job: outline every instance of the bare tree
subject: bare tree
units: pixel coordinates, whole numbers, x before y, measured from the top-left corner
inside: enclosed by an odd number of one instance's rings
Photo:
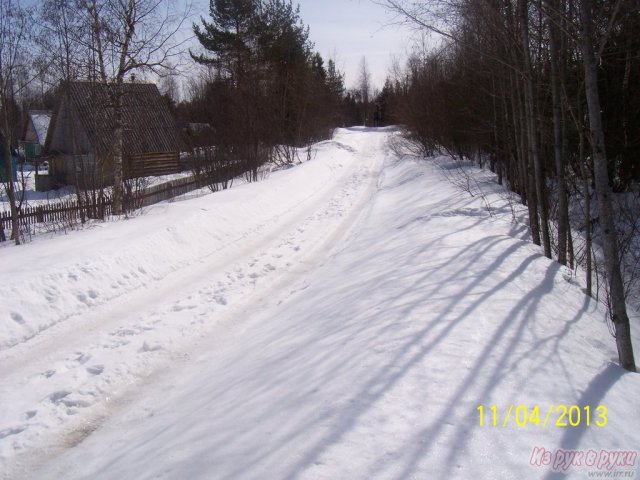
[[[38,39],[41,49],[41,61],[51,66],[46,71],[45,82],[50,86],[56,86],[61,80],[64,82],[76,79],[89,77],[90,63],[90,50],[85,46],[89,44],[90,33],[79,4],[74,0],[43,0],[40,10],[40,22],[42,26],[41,34]]]
[[[189,16],[191,8],[190,4],[175,13],[175,2],[168,0],[80,0],[91,35],[90,40],[86,47],[92,52],[95,63],[94,75],[96,80],[111,85],[110,92],[114,134],[113,157],[113,213],[123,214],[124,183],[123,160],[123,150],[124,126],[122,113],[124,92],[123,85],[128,75],[138,71],[160,73],[169,69],[180,62],[186,40],[178,38],[177,34]]]
[[[552,258],[547,208],[545,202],[546,196],[544,190],[545,179],[539,150],[538,139],[537,117],[535,109],[536,98],[535,100],[533,70],[530,47],[528,0],[519,0],[518,4],[521,24],[521,37],[523,57],[524,76],[524,91],[528,144],[530,160],[534,168],[536,197],[538,202],[538,209],[541,234],[545,256]]]
[[[19,217],[19,199],[13,179],[15,174],[12,163],[12,144],[16,141],[20,127],[18,107],[18,101],[34,77],[32,64],[33,58],[29,46],[34,34],[33,7],[22,7],[20,0],[0,0],[0,138],[3,148],[2,155],[5,161],[5,188],[12,218],[12,228],[11,239],[18,245],[20,244]]]
[[[177,104],[180,100],[181,95],[180,92],[180,86],[179,75],[175,68],[168,67],[171,69],[160,80],[159,84],[159,88],[160,92],[164,95],[170,100],[173,105]]]
[[[580,45],[583,57],[585,85],[592,145],[593,151],[594,177],[602,231],[606,273],[609,286],[611,316],[615,326],[616,341],[618,350],[620,365],[627,370],[636,372],[636,368],[631,339],[629,319],[627,312],[624,286],[620,266],[620,254],[618,250],[618,242],[616,226],[614,220],[606,153],[604,129],[602,121],[600,98],[598,88],[598,75],[596,57],[594,49],[595,41],[593,31],[592,11],[593,7],[592,0],[582,0],[581,11],[582,28]]]
[[[425,145],[443,145],[459,155],[472,148],[489,155],[493,164],[497,163],[509,186],[517,192],[528,207],[532,241],[543,246],[546,256],[551,256],[551,242],[557,239],[558,262],[571,265],[576,260],[569,213],[577,212],[577,203],[583,203],[585,217],[573,221],[583,232],[586,248],[582,249],[587,275],[587,291],[591,292],[591,242],[600,242],[604,253],[608,299],[621,366],[629,370],[635,370],[628,315],[626,310],[623,267],[629,267],[618,233],[622,219],[615,219],[612,206],[612,190],[624,191],[640,180],[640,171],[637,167],[637,147],[640,136],[640,117],[629,113],[638,110],[638,84],[637,29],[639,24],[636,1],[596,2],[592,0],[472,0],[419,2],[407,0],[378,0],[398,15],[397,20],[423,31],[435,32],[448,39],[442,46],[422,58],[411,58],[393,90],[400,100],[400,118]],[[591,181],[595,184],[599,215],[592,218],[590,210]],[[557,230],[550,228],[551,219],[556,219]],[[545,188],[549,179],[557,188]],[[586,153],[589,142],[593,155]]]

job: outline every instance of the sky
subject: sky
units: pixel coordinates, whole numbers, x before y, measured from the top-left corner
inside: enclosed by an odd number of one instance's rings
[[[411,32],[407,29],[392,25],[393,15],[373,0],[292,0],[294,5],[299,4],[302,21],[310,27],[310,40],[315,44],[315,48],[325,59],[334,58],[338,67],[345,75],[345,84],[347,88],[355,87],[357,82],[359,67],[364,56],[370,71],[372,83],[375,88],[382,88],[392,63],[393,56],[404,60],[411,44]],[[193,36],[191,26],[193,22],[199,23],[200,16],[209,21],[209,0],[192,0],[192,18],[183,24],[182,32],[185,37]],[[23,5],[38,5],[41,0],[22,0]],[[176,7],[184,6],[183,0],[174,0]],[[193,39],[193,46],[197,47],[197,40]]]
[[[354,87],[357,81],[359,66],[364,55],[370,71],[373,85],[378,88],[382,87],[394,55],[403,58],[408,46],[410,35],[408,31],[391,25],[392,15],[383,8],[369,0],[299,0],[293,4],[299,3],[303,22],[310,27],[310,38],[314,43],[317,51],[321,53],[325,59],[334,58],[339,69],[345,73],[345,83],[348,88]],[[209,0],[196,0],[195,9],[207,17]]]

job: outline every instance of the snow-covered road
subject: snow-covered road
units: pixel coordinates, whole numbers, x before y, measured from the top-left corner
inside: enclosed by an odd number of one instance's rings
[[[296,275],[305,273],[305,264],[317,262],[328,248],[351,227],[375,189],[382,158],[378,153],[385,145],[386,133],[366,137],[346,132],[334,141],[319,145],[316,153],[322,160],[305,165],[305,173],[295,169],[274,175],[278,180],[244,186],[204,198],[154,207],[143,217],[25,247],[18,255],[9,249],[2,250],[2,314],[8,321],[3,322],[0,355],[0,405],[4,406],[0,429],[0,455],[9,457],[51,430],[51,444],[55,450],[61,435],[72,437],[58,446],[62,446],[71,441],[109,412],[109,403],[131,389],[135,391],[141,379],[187,357],[198,337],[221,334],[230,318],[235,324],[242,311]]]
[[[587,300],[568,272],[546,258],[522,236],[522,226],[512,221],[511,207],[485,174],[484,198],[457,189],[434,164],[399,157],[387,147],[392,130],[340,130],[333,141],[319,145],[315,160],[274,175],[266,181],[213,195],[154,207],[145,216],[26,246],[17,256],[12,248],[0,250],[2,335],[0,357],[0,468],[5,478],[221,479],[250,478],[555,478],[551,466],[530,466],[533,449],[609,450],[638,448],[640,425],[637,411],[640,383],[637,376],[625,374],[611,362],[614,354],[601,307]],[[511,405],[546,409],[558,404],[608,408],[608,426],[575,428],[535,425],[480,426],[477,407],[497,405],[501,421]],[[574,465],[564,472],[581,479],[588,470]]]

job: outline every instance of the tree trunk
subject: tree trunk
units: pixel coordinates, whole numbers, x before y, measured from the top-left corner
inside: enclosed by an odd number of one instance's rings
[[[580,132],[579,149],[579,156],[578,160],[581,170],[585,202],[585,216],[584,220],[585,230],[585,240],[586,244],[585,248],[586,256],[586,292],[588,296],[593,296],[593,289],[592,285],[593,279],[592,250],[591,208],[590,179],[589,169],[586,163],[584,152],[584,133]]]
[[[533,165],[534,173],[535,192],[537,201],[539,216],[541,238],[545,256],[552,258],[547,210],[545,202],[544,185],[544,178],[538,145],[535,111],[534,100],[535,102],[533,79],[533,73],[529,43],[528,16],[527,0],[520,0],[519,4],[521,21],[522,22],[521,29],[524,65],[524,74],[526,125],[530,161]]]
[[[516,94],[515,103],[519,127],[518,141],[518,155],[520,158],[520,169],[522,177],[522,185],[525,192],[523,196],[527,205],[529,214],[529,220],[532,242],[536,245],[541,245],[540,227],[537,206],[537,198],[534,177],[531,171],[531,162],[527,152],[527,124],[525,110],[519,86],[519,82],[516,79]]]
[[[547,0],[546,2],[549,13],[547,17],[547,22],[550,34],[551,78],[551,84],[553,111],[554,143],[554,152],[556,171],[558,210],[557,224],[558,246],[558,262],[562,265],[567,265],[567,249],[569,221],[568,204],[565,175],[564,141],[563,136],[564,128],[562,116],[562,104],[560,80],[560,31],[557,12],[560,7],[556,0]]]
[[[5,160],[6,190],[10,208],[10,212],[12,220],[11,225],[12,229],[11,238],[17,246],[21,244],[19,226],[19,214],[16,201],[15,185],[13,181],[13,166],[11,154],[11,134],[8,121],[5,114],[2,119],[2,130],[4,138],[3,147],[3,156]],[[0,108],[4,106],[0,104]]]
[[[499,126],[499,115],[497,103],[497,94],[495,77],[492,77],[492,98],[493,120],[493,131],[492,144],[493,142],[491,157],[490,156],[491,164],[491,171],[498,173],[498,184],[503,185],[502,161],[501,154],[501,150],[499,147],[500,142],[498,130]]]
[[[609,289],[611,314],[615,326],[616,340],[618,350],[620,365],[627,370],[635,372],[636,370],[627,311],[623,280],[620,267],[620,260],[616,227],[614,221],[610,187],[607,166],[607,159],[599,93],[598,88],[598,75],[594,47],[594,38],[592,24],[592,0],[583,0],[581,11],[582,30],[581,35],[581,46],[585,77],[585,85],[593,150],[594,172],[600,222],[602,231],[606,273]]]

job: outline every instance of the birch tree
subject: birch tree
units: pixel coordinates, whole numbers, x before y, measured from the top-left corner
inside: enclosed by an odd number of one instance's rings
[[[33,57],[29,48],[34,33],[33,8],[22,6],[19,0],[0,0],[0,141],[2,141],[2,155],[5,160],[5,179],[4,186],[9,204],[12,221],[11,238],[17,245],[21,244],[19,226],[19,203],[18,194],[13,178],[15,173],[12,164],[12,144],[17,141],[18,133],[21,127],[16,121],[19,97],[25,92],[34,76],[33,71]]]
[[[600,97],[598,89],[598,75],[593,28],[592,8],[592,0],[582,0],[581,9],[581,27],[580,45],[583,57],[584,75],[593,155],[594,177],[602,231],[606,273],[609,289],[609,297],[611,315],[615,328],[616,342],[621,366],[630,371],[636,371],[633,349],[631,339],[629,318],[627,313],[624,286],[620,266],[617,232],[613,213],[610,182],[608,171],[604,131],[602,120]]]
[[[542,162],[540,156],[538,141],[537,117],[535,109],[536,101],[534,91],[534,82],[530,48],[528,0],[519,0],[519,6],[521,40],[523,63],[524,96],[527,128],[527,138],[530,160],[534,168],[535,184],[535,193],[537,201],[541,235],[545,256],[552,259],[547,209],[545,204],[544,177]]]
[[[170,0],[79,0],[90,32],[89,42],[85,46],[93,55],[95,66],[92,75],[95,80],[111,86],[109,93],[113,115],[114,142],[112,148],[113,179],[114,183],[112,212],[118,215],[123,213],[124,182],[123,161],[123,149],[124,127],[122,114],[124,90],[123,85],[128,76],[136,72],[148,72],[161,73],[176,65],[180,65],[186,39],[179,39],[178,33],[189,16],[191,8],[190,4],[176,11],[176,3]]]
[[[565,168],[566,163],[564,147],[565,143],[564,134],[565,130],[562,112],[561,69],[562,32],[561,28],[562,24],[561,6],[559,0],[545,0],[547,25],[549,33],[549,42],[553,122],[554,148],[554,157],[556,169],[558,204],[557,228],[558,232],[558,262],[563,265],[567,265],[567,250],[569,231],[568,197],[566,189]]]

